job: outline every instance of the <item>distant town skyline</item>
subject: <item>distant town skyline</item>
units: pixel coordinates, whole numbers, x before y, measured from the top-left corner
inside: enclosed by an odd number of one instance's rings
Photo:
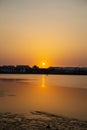
[[[70,75],[68,74],[73,75],[71,74],[76,75],[87,75],[87,67],[53,67],[43,68],[45,67],[39,68],[39,67],[35,65],[32,67],[31,67],[27,65],[18,65],[14,66],[10,65],[9,66],[5,65],[4,66],[0,66],[0,74],[48,74],[46,75],[51,74],[66,74]]]
[[[31,66],[36,65],[40,67],[45,66],[43,67],[56,66],[83,66],[83,67],[87,66],[87,1],[85,0],[0,0],[0,65],[5,65],[3,64],[10,65],[22,64],[26,65],[26,64]]]

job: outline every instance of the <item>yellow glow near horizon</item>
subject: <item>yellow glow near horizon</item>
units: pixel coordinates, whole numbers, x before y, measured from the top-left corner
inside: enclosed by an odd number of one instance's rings
[[[47,64],[44,62],[42,62],[42,66],[45,66]]]
[[[37,66],[39,66],[41,68],[48,68],[50,65],[49,57],[48,59],[45,59],[45,57],[43,61],[43,58],[39,60],[38,59]]]
[[[74,0],[43,0],[31,0],[12,0],[14,1],[8,0],[1,0],[0,3],[0,19],[1,17],[0,26],[0,65],[16,65],[18,64],[27,65],[31,66],[36,65],[41,68],[47,68],[51,66],[78,66],[78,65],[87,67],[87,36],[86,38],[87,30],[87,5],[86,0],[80,1],[82,0],[77,0],[78,2]]]

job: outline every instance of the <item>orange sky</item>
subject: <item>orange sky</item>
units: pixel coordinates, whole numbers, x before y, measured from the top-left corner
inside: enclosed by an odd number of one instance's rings
[[[1,0],[0,3],[0,64],[15,64],[13,65],[20,64],[27,64],[31,66],[35,64],[41,66],[41,62],[46,62],[46,66],[87,66],[87,35],[86,37],[87,31],[87,2],[84,0],[13,0],[15,1],[9,0]]]

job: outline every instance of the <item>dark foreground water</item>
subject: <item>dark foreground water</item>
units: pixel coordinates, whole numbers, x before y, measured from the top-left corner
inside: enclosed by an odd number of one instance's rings
[[[71,118],[77,118],[81,120],[87,120],[87,76],[75,76],[55,75],[12,75],[0,75],[0,112],[3,113],[7,112],[24,113],[28,113],[32,111],[42,111],[59,115]]]

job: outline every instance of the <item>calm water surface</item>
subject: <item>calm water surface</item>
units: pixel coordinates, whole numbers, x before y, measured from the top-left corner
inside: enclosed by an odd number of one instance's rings
[[[0,75],[0,112],[21,112],[26,113],[32,111],[36,111],[36,110],[48,112],[65,116],[70,117],[76,118],[84,120],[87,120],[87,76],[75,76],[55,75],[47,75],[49,76],[43,75],[2,75],[4,74]]]

